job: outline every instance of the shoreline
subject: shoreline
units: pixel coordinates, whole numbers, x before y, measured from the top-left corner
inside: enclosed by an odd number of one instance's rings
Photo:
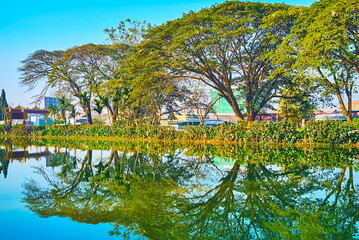
[[[330,147],[339,148],[359,148],[359,143],[344,143],[340,144],[336,143],[305,142],[285,143],[280,143],[272,141],[266,142],[258,142],[254,141],[244,142],[239,141],[219,140],[207,140],[209,139],[201,140],[166,139],[148,138],[131,138],[115,137],[83,136],[29,136],[7,135],[0,135],[0,139],[6,139],[4,138],[27,140],[33,141],[38,139],[45,140],[74,140],[80,143],[88,141],[93,142],[93,141],[100,142],[113,142],[154,143],[176,143],[180,145],[184,144],[187,145],[227,145],[237,145],[238,147],[253,146],[272,146],[304,148],[326,148]]]

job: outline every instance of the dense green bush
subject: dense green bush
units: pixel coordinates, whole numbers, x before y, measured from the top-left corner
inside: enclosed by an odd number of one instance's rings
[[[208,140],[231,141],[242,141],[244,138],[247,128],[246,129],[247,124],[246,122],[242,122],[238,124],[228,125],[221,125],[216,127],[200,126],[184,126],[183,130],[180,135],[182,139],[189,140]]]
[[[359,130],[359,117],[354,117],[352,120],[352,124],[355,129]]]
[[[293,122],[273,122],[251,123],[249,126],[247,122],[242,121],[237,124],[231,125],[224,125],[216,127],[198,126],[185,126],[182,131],[176,131],[173,127],[147,124],[145,121],[116,121],[113,126],[101,125],[89,125],[83,124],[66,126],[62,125],[42,127],[31,127],[19,125],[15,125],[11,130],[11,134],[16,135],[49,136],[111,137],[134,138],[168,139],[171,140],[177,139],[182,140],[209,140],[224,141],[247,142],[272,142],[283,143],[306,142],[331,143],[357,143],[359,140],[359,134],[348,122],[318,121],[309,123],[302,128],[298,128],[297,124]],[[6,133],[6,128],[1,126],[2,133]]]
[[[11,134],[18,136],[27,136],[31,134],[31,133],[34,129],[33,127],[29,126],[24,126],[20,124],[16,124],[18,125],[14,125],[11,130]]]
[[[247,122],[242,121],[237,124],[231,125],[222,125],[215,128],[215,133],[216,131],[215,138],[216,140],[220,140],[239,141],[243,141],[247,130]]]
[[[11,126],[7,124],[3,124],[5,125],[0,125],[0,134],[10,134],[11,132]]]
[[[215,135],[213,127],[203,126],[204,127],[197,126],[193,126],[187,125],[189,126],[184,126],[182,131],[181,138],[187,140],[208,140],[213,139],[214,135]]]
[[[346,122],[332,121],[317,121],[306,124],[302,130],[303,138],[304,141],[312,142],[331,143],[357,143],[359,139],[359,135],[357,131],[355,131],[351,124]]]
[[[300,139],[300,133],[297,129],[297,124],[293,122],[279,121],[281,122],[264,122],[257,124],[252,125],[251,129],[246,132],[245,137],[246,141],[267,142],[282,142],[291,143],[296,141]]]

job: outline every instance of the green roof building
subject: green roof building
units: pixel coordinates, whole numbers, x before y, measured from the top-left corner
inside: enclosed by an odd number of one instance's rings
[[[233,108],[231,106],[227,101],[225,98],[223,98],[219,99],[213,107],[215,113],[220,114],[234,114]],[[246,111],[244,107],[245,105],[245,101],[244,99],[240,99],[239,94],[239,92],[235,93],[235,95],[237,99],[237,101],[242,112],[242,113],[246,113]],[[217,97],[219,92],[215,90],[211,90],[211,99],[213,100]]]

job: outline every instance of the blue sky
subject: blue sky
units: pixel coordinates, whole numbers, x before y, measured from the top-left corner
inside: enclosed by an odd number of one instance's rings
[[[33,106],[31,97],[41,90],[39,88],[27,93],[25,88],[19,86],[19,79],[20,75],[16,70],[21,66],[20,62],[33,52],[40,49],[51,50],[63,50],[75,46],[90,43],[100,44],[106,42],[106,35],[103,29],[117,26],[118,22],[129,18],[133,20],[145,20],[150,23],[158,25],[164,22],[181,17],[182,13],[186,13],[191,10],[196,11],[204,7],[208,7],[216,3],[220,3],[225,1],[197,0],[174,0],[170,1],[148,0],[101,0],[75,0],[49,1],[37,0],[31,1],[20,0],[16,1],[2,1],[0,11],[0,87],[5,89],[8,101],[12,105]],[[268,0],[267,3],[282,2],[287,4],[308,6],[314,2],[313,0],[284,0],[280,1]]]

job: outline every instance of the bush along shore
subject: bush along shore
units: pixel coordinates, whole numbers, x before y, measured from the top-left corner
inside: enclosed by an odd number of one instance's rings
[[[117,121],[113,126],[101,125],[70,125],[66,126],[62,125],[45,127],[39,126],[34,127],[28,126],[16,125],[11,128],[5,125],[1,126],[1,133],[4,135],[38,137],[74,136],[75,137],[96,137],[100,138],[113,137],[133,139],[187,140],[192,140],[244,142],[264,142],[287,143],[330,143],[335,144],[358,143],[359,139],[359,133],[353,126],[346,122],[324,121],[319,121],[311,122],[300,128],[296,123],[283,121],[275,122],[265,122],[259,123],[253,122],[250,126],[244,121],[237,124],[214,127],[198,126],[186,126],[183,130],[179,131],[170,126],[152,125],[146,124],[145,122],[125,121]]]

